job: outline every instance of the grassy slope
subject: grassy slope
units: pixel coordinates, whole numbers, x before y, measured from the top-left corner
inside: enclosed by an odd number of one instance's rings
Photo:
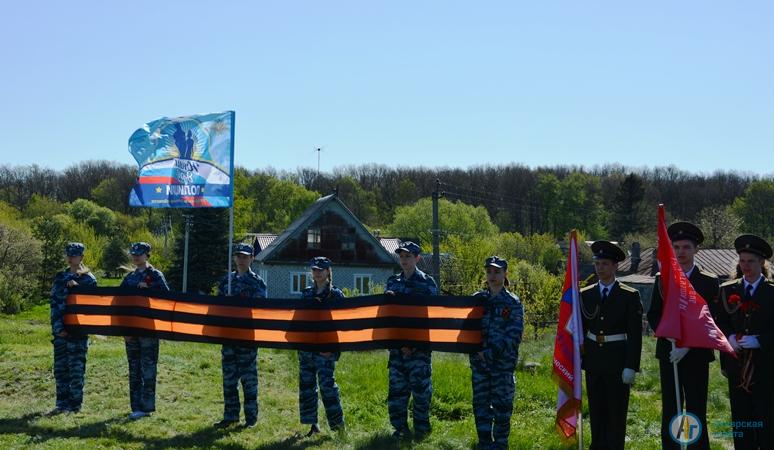
[[[386,409],[387,371],[386,351],[344,353],[336,370],[348,427],[345,435],[331,435],[323,425],[324,433],[313,439],[303,439],[294,435],[305,430],[298,422],[297,401],[297,362],[295,352],[260,349],[259,354],[259,426],[251,430],[216,431],[209,426],[222,417],[222,402],[219,345],[162,341],[157,392],[157,414],[139,422],[127,422],[128,406],[127,369],[122,339],[116,338],[92,337],[88,358],[84,408],[81,414],[46,418],[40,415],[54,406],[54,387],[47,307],[43,306],[14,317],[0,316],[0,448],[225,448],[300,449],[310,447],[330,449],[359,448],[393,448]],[[522,361],[536,361],[542,365],[535,371],[519,370],[510,448],[524,449],[541,448],[551,449],[574,448],[563,446],[553,429],[556,388],[550,377],[551,335],[522,344]],[[470,448],[476,443],[471,406],[470,372],[465,355],[435,353],[433,362],[434,396],[432,409],[434,432],[427,441],[404,443],[403,448]],[[647,338],[643,354],[643,372],[638,377],[630,405],[627,448],[657,449],[660,412],[658,368],[653,355],[654,341]],[[710,424],[726,420],[729,415],[725,380],[720,376],[717,364],[713,364],[710,391]],[[713,448],[727,448],[729,440],[713,439]],[[588,437],[587,410],[583,413]],[[324,423],[324,412],[320,407],[320,419]],[[727,431],[714,426],[710,431]]]

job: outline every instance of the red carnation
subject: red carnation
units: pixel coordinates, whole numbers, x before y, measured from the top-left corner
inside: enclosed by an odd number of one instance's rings
[[[152,282],[152,277],[149,275],[147,275],[144,280],[144,282],[148,285],[150,285]]]
[[[741,299],[741,297],[737,294],[731,294],[728,299],[728,303],[733,305],[739,303]]]
[[[501,315],[504,319],[508,319],[510,315],[510,308],[506,307],[504,308],[503,309]]]

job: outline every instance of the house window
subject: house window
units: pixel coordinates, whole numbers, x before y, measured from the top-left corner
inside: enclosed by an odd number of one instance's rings
[[[371,292],[370,287],[371,289],[371,282],[372,274],[354,274],[354,286],[357,291],[362,295],[369,295]]]
[[[291,274],[290,283],[290,294],[300,294],[307,286],[307,281],[308,273],[304,272],[296,272]]]
[[[355,236],[350,234],[346,234],[341,237],[342,244],[341,245],[341,249],[344,251],[354,251],[355,249]]]
[[[321,240],[321,233],[319,228],[309,228],[307,234],[307,248],[314,249],[319,249]]]

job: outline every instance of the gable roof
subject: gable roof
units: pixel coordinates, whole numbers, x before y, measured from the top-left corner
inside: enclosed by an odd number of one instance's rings
[[[257,238],[262,249],[256,256],[255,261],[261,263],[271,260],[284,245],[287,241],[304,233],[311,223],[326,211],[336,211],[348,222],[354,227],[358,236],[372,245],[379,260],[386,265],[394,265],[394,259],[377,238],[373,236],[357,218],[334,193],[320,198],[309,207],[280,234],[271,240],[271,234],[261,233],[251,235]]]

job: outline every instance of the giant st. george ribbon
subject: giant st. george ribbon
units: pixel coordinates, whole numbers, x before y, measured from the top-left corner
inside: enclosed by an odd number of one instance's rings
[[[81,333],[120,336],[154,336],[164,339],[218,343],[249,343],[261,347],[321,351],[363,350],[393,348],[404,346],[451,352],[471,353],[480,350],[483,306],[481,300],[468,296],[377,295],[356,297],[319,303],[298,299],[250,299],[235,297],[224,297],[122,288],[75,288],[68,297],[64,321],[67,328]]]

